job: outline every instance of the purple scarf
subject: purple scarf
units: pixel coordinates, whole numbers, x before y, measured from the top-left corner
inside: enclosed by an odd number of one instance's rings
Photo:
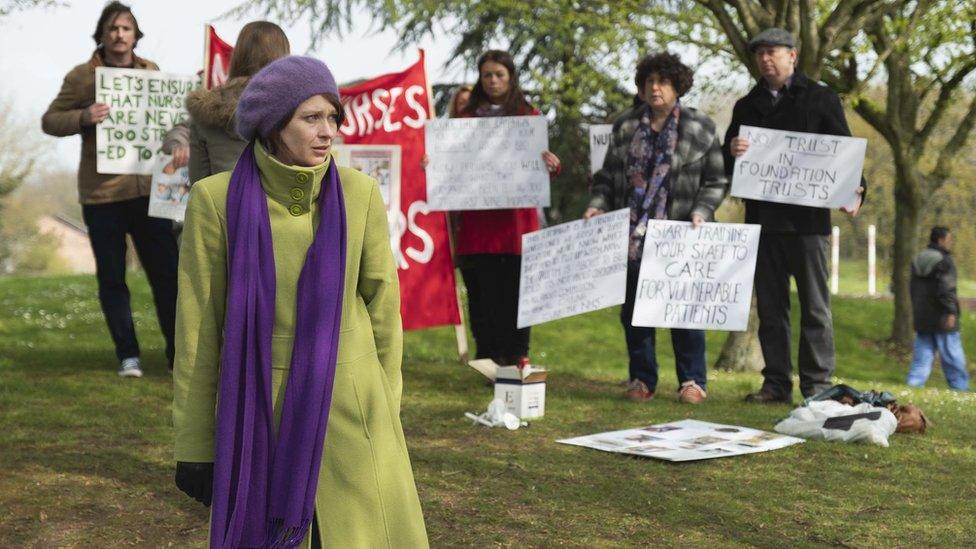
[[[643,248],[648,219],[667,219],[667,203],[669,191],[668,178],[677,141],[677,128],[680,116],[680,102],[676,102],[664,125],[661,132],[655,135],[651,126],[651,109],[646,107],[631,142],[627,157],[626,175],[632,186],[628,201],[630,209],[630,225],[631,229],[628,255],[630,262],[640,262]]]
[[[234,169],[227,196],[228,266],[227,303],[216,426],[211,549],[262,548],[293,548],[302,541],[312,523],[319,468],[329,415],[336,364],[345,274],[346,224],[344,202],[335,161],[330,164],[319,195],[320,221],[298,280],[296,322],[292,357],[277,436],[274,429],[271,374],[271,350],[275,302],[275,268],[270,219],[252,142],[246,147]]]

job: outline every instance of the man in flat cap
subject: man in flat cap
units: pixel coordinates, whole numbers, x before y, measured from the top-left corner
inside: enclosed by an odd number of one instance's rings
[[[746,199],[746,223],[760,224],[762,228],[755,274],[760,342],[765,363],[762,373],[765,380],[760,390],[745,397],[748,402],[792,403],[792,379],[790,305],[790,277],[795,278],[801,310],[800,344],[798,361],[801,393],[806,397],[828,388],[835,365],[832,319],[827,281],[827,251],[831,227],[829,209]],[[736,102],[723,147],[727,172],[731,177],[735,159],[748,149],[748,140],[738,137],[740,126],[745,125],[779,130],[850,136],[850,131],[838,95],[825,85],[813,81],[796,70],[797,52],[793,35],[784,29],[770,27],[750,39],[749,46],[759,71],[760,79],[747,95]],[[863,201],[864,181],[858,191]],[[848,213],[856,215],[860,203]]]

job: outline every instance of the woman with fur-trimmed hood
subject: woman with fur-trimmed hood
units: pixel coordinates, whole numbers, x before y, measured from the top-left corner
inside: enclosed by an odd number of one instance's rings
[[[189,164],[189,180],[194,182],[217,173],[232,170],[247,143],[235,131],[235,112],[240,96],[251,77],[266,65],[279,58],[290,55],[290,44],[283,30],[276,24],[264,21],[255,21],[244,26],[239,35],[232,55],[227,83],[220,87],[208,90],[202,89],[192,92],[187,99],[187,109],[190,114],[190,122],[178,125],[168,133],[163,146],[164,152],[174,155],[174,166],[179,167]]]

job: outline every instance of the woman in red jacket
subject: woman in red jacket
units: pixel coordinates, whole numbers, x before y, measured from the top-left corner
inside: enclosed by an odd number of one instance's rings
[[[514,364],[528,354],[530,329],[516,329],[521,258],[521,238],[523,234],[538,230],[540,226],[538,209],[533,208],[461,211],[456,243],[456,260],[467,288],[470,318],[477,349],[477,358],[490,358],[500,364]],[[507,51],[489,50],[478,59],[479,80],[459,117],[516,116],[541,115],[539,111],[529,104],[520,88],[513,58]],[[549,150],[541,154],[551,176],[558,175],[561,160]]]

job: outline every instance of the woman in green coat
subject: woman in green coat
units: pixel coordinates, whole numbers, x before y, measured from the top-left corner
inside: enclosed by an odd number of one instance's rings
[[[294,55],[271,63],[250,80],[237,108],[237,132],[249,142],[234,170],[203,179],[193,187],[188,205],[180,259],[174,406],[176,477],[178,488],[212,508],[210,547],[427,547],[426,532],[399,419],[402,339],[397,275],[389,243],[386,213],[376,182],[358,171],[336,167],[330,149],[343,115],[334,78],[323,62]]]

